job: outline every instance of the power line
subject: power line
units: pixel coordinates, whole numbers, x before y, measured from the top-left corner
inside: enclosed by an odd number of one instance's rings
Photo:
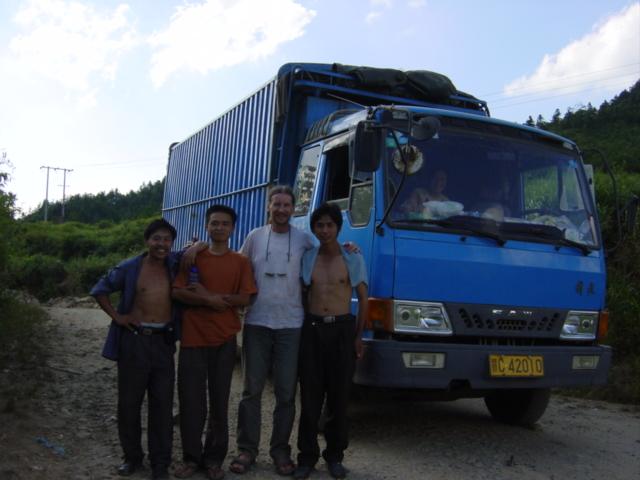
[[[536,102],[540,102],[551,99],[566,96],[573,95],[577,92],[566,92],[568,93],[563,93],[555,95],[550,95],[543,97],[539,98],[535,98],[514,103],[508,103],[496,106],[495,109],[506,109],[506,108],[524,104]],[[601,87],[594,87],[590,89],[585,89],[580,92],[594,90]]]
[[[541,89],[527,93],[509,96],[507,95],[489,102],[494,105],[501,102],[508,102],[511,100],[539,95],[552,91],[571,89],[585,85],[593,85],[591,88],[583,88],[571,93],[575,93],[605,86],[605,87],[610,86],[609,83],[613,83],[617,84],[623,82],[628,83],[631,79],[627,80],[627,78],[632,76],[640,78],[640,69],[638,72],[634,72],[621,76],[611,77],[600,79],[598,85],[594,85],[594,81],[582,82],[583,83],[566,84],[561,86],[545,89]]]
[[[566,80],[574,78],[584,77],[604,72],[626,68],[633,66],[640,66],[640,62],[635,62],[626,64],[599,70],[595,70],[590,72],[586,72],[570,75],[563,76],[556,79],[551,80],[541,81],[533,85],[534,88],[539,85],[557,82],[559,80]],[[496,95],[504,95],[504,90],[498,92],[494,92],[485,94],[481,94],[480,97],[484,99]]]

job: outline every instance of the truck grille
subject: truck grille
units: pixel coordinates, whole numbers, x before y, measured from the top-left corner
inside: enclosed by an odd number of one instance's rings
[[[548,309],[522,307],[516,308],[508,306],[463,304],[446,304],[447,312],[453,324],[454,334],[475,336],[492,337],[553,338],[558,338],[565,317],[567,312]]]

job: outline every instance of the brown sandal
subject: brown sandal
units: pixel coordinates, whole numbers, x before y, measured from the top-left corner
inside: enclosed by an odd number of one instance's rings
[[[210,480],[221,480],[224,478],[225,474],[221,467],[217,465],[212,465],[214,466],[209,466],[207,469],[207,478]]]
[[[174,472],[174,476],[178,478],[185,479],[192,477],[198,470],[199,468],[197,464],[193,462],[185,462],[176,467]]]
[[[239,474],[244,474],[248,472],[253,464],[255,463],[255,459],[250,453],[245,451],[241,451],[231,462],[229,466],[229,470],[234,473]]]
[[[274,459],[274,464],[276,473],[281,476],[289,476],[293,474],[295,470],[295,465],[292,460],[288,457],[281,457],[283,458]]]

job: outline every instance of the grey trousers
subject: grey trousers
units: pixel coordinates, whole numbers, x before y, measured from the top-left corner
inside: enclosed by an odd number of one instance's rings
[[[271,370],[276,400],[276,405],[273,414],[273,426],[270,444],[270,456],[275,459],[290,457],[291,451],[289,441],[294,421],[298,355],[301,328],[273,329],[261,326],[245,325],[243,333],[243,346],[242,351],[244,382],[242,399],[239,405],[237,438],[239,450],[249,452],[254,458],[258,454],[261,424],[261,397],[268,375]]]

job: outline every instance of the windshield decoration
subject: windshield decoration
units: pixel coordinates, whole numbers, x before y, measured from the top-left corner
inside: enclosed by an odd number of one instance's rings
[[[411,175],[417,172],[422,168],[424,159],[421,151],[416,147],[412,145],[404,145],[402,148],[402,153],[404,154],[404,158],[407,163],[407,175]],[[396,149],[393,155],[393,159],[392,160],[394,168],[400,173],[404,172],[405,167],[400,149]]]

